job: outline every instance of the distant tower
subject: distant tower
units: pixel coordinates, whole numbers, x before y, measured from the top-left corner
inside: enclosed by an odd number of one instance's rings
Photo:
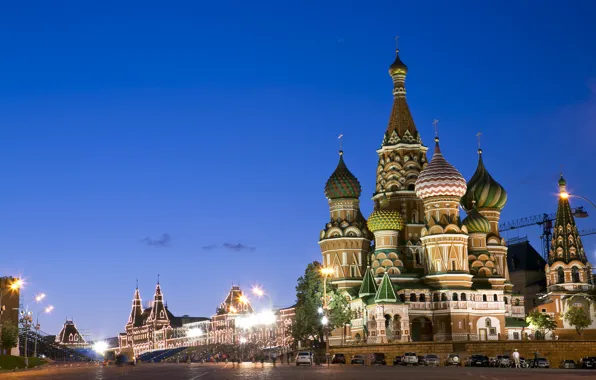
[[[467,184],[467,190],[461,201],[461,205],[468,214],[468,220],[473,230],[476,226],[484,230],[485,222],[478,216],[481,216],[489,222],[490,229],[483,236],[483,231],[477,231],[470,235],[470,259],[471,271],[475,276],[475,281],[489,281],[494,289],[502,289],[511,294],[513,286],[510,281],[507,263],[507,249],[505,241],[500,235],[498,226],[501,212],[507,201],[507,192],[490,174],[484,166],[482,149],[478,149],[478,163],[476,171]]]
[[[429,164],[422,172],[416,182],[416,194],[424,202],[425,218],[426,225],[423,229],[421,239],[425,249],[425,256],[426,271],[425,281],[429,286],[442,288],[457,287],[465,287],[470,288],[472,284],[472,277],[469,273],[467,251],[468,241],[467,228],[462,225],[459,215],[459,201],[466,191],[466,183],[459,171],[446,161],[440,150],[438,137],[435,137],[436,144],[433,158]]]
[[[568,291],[585,291],[593,287],[592,274],[592,268],[586,256],[585,252],[574,218],[569,202],[569,195],[566,189],[566,182],[561,174],[559,182],[559,198],[554,227],[551,248],[548,258],[548,262],[545,269],[547,278],[547,288],[549,292]]]
[[[423,145],[420,135],[415,126],[406,98],[405,80],[408,69],[399,56],[397,48],[395,60],[389,68],[389,73],[393,81],[393,104],[388,124],[381,147],[377,150],[378,158],[375,193],[373,195],[373,200],[380,210],[388,209],[398,213],[403,223],[397,238],[397,249],[403,254],[404,262],[402,273],[423,267],[420,259],[422,252],[420,236],[423,225],[423,206],[421,201],[416,197],[415,188],[416,179],[427,164],[426,152],[428,148]]]
[[[156,288],[150,314],[148,318],[146,323],[153,325],[153,330],[158,330],[164,327],[169,327],[170,323],[164,303],[162,294],[159,282],[158,281]]]
[[[367,257],[370,247],[371,235],[366,226],[366,222],[360,210],[360,204],[361,186],[358,180],[349,170],[344,162],[343,151],[339,150],[339,164],[328,180],[325,187],[325,194],[328,200],[330,212],[330,220],[320,234],[319,244],[322,252],[324,266],[332,267],[335,271],[332,280],[340,289],[351,288],[360,284],[364,274],[367,263]]]

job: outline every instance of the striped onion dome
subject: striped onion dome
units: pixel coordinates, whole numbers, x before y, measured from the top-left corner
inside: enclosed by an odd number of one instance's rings
[[[440,150],[438,136],[435,140],[436,144],[434,154],[432,159],[425,169],[421,172],[415,184],[415,189],[417,197],[421,199],[438,196],[451,196],[460,197],[464,195],[466,191],[466,181],[456,168],[446,161]]]
[[[340,159],[337,167],[328,180],[325,186],[325,194],[328,199],[353,198],[358,198],[361,194],[361,186],[358,180],[348,169],[343,159],[343,151],[339,151]]]
[[[467,191],[462,198],[461,203],[462,207],[467,211],[472,209],[474,205],[479,209],[493,208],[501,210],[505,205],[507,201],[507,193],[503,187],[491,176],[484,166],[482,156],[482,150],[479,149],[479,159],[477,168],[474,174],[467,184]]]
[[[467,227],[469,233],[490,233],[490,223],[488,219],[482,215],[480,213],[477,208],[473,208],[468,214],[466,218],[463,220],[463,224]]]
[[[395,230],[400,231],[403,227],[403,221],[398,211],[389,209],[380,209],[372,212],[367,221],[368,230],[374,233],[374,232],[382,230]]]

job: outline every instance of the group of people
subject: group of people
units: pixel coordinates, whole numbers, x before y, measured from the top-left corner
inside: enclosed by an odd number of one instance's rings
[[[514,349],[514,351],[512,354],[512,360],[513,358],[515,368],[521,368],[521,363],[520,354],[517,349]],[[532,367],[536,367],[539,356],[539,352],[535,350],[534,355],[534,359]]]

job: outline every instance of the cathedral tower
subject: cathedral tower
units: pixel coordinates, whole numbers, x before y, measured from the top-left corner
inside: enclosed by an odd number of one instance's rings
[[[127,333],[134,327],[138,327],[142,326],[143,322],[143,313],[142,302],[139,290],[137,285],[134,295],[132,305],[132,309],[126,327]]]
[[[323,265],[334,269],[332,280],[340,289],[351,288],[360,284],[366,268],[371,239],[371,235],[366,226],[366,222],[360,210],[360,204],[361,186],[358,180],[349,170],[344,162],[343,151],[339,151],[339,163],[327,182],[325,188],[325,194],[328,200],[330,212],[330,220],[320,234],[319,244],[323,255]]]
[[[566,182],[562,176],[559,181],[559,198],[554,227],[551,247],[546,268],[547,286],[549,292],[556,291],[583,291],[592,288],[592,268],[586,256],[581,239],[579,235],[573,214],[569,202],[569,194],[566,188]]]
[[[425,250],[425,281],[429,286],[442,288],[457,287],[471,287],[473,277],[469,273],[467,249],[468,241],[467,228],[462,225],[459,215],[459,201],[466,191],[466,182],[462,175],[445,159],[440,150],[438,136],[435,140],[436,144],[434,154],[430,163],[421,173],[416,182],[416,195],[424,202],[425,220],[426,225],[422,230],[422,235],[421,239]]]
[[[501,212],[507,201],[507,192],[490,174],[484,165],[482,149],[478,149],[478,163],[476,171],[467,184],[467,190],[461,200],[461,205],[468,214],[469,222],[475,221],[479,224],[480,216],[488,221],[490,228],[484,237],[485,241],[481,242],[482,235],[470,234],[470,248],[471,254],[470,258],[471,271],[475,276],[475,281],[489,281],[494,289],[503,289],[510,293],[513,287],[510,281],[507,263],[507,249],[505,241],[500,235],[498,226]]]
[[[155,292],[150,314],[147,320],[147,324],[152,324],[155,330],[165,327],[169,327],[170,323],[166,309],[164,305],[163,299],[163,295],[161,291],[160,285],[158,280]]]
[[[397,242],[398,250],[404,254],[404,271],[422,267],[422,263],[415,259],[421,255],[420,235],[423,224],[423,207],[414,190],[416,179],[427,164],[426,152],[427,148],[423,144],[419,133],[416,128],[406,100],[405,80],[408,68],[401,60],[397,49],[396,58],[389,68],[389,73],[393,81],[393,104],[388,124],[381,147],[377,150],[378,161],[375,192],[372,199],[380,209],[387,209],[398,213],[403,222],[403,227],[398,235]]]

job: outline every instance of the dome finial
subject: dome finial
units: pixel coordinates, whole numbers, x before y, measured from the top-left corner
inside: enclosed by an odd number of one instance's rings
[[[478,140],[478,154],[480,155],[482,154],[481,143],[481,138],[482,132],[478,132],[476,135]]]
[[[398,46],[398,42],[399,36],[395,36],[394,41],[395,39],[396,51],[397,52],[399,52]]]
[[[439,120],[438,119],[434,119],[433,121],[433,125],[435,132],[435,139],[434,137],[435,144],[435,148],[434,152],[436,153],[440,153],[439,140],[438,128],[438,124]]]
[[[342,137],[343,139],[343,134],[340,134],[338,137],[340,149],[339,150],[339,155],[341,156],[343,155],[343,151],[342,146],[343,148],[343,142]]]
[[[403,80],[403,76],[404,78],[407,73],[407,67],[401,60],[399,56],[398,41],[399,36],[397,36],[393,39],[395,39],[396,47],[396,56],[394,62],[390,65],[389,69],[389,73],[392,77],[396,76],[397,77],[401,77],[402,82]]]

